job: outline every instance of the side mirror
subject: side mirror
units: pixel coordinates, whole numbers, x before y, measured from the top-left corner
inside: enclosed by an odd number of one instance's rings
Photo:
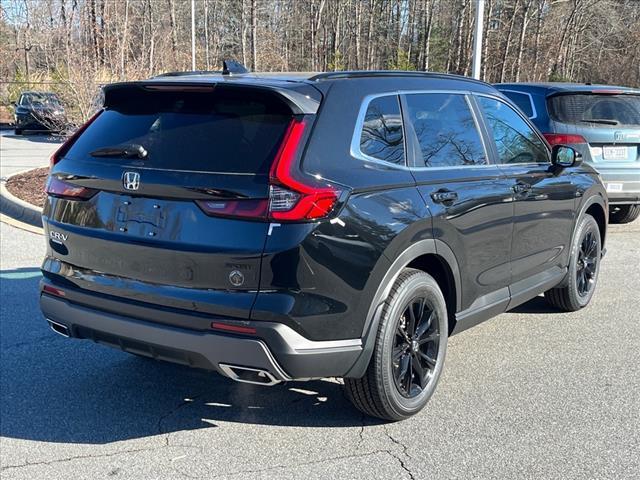
[[[555,145],[552,149],[552,164],[557,167],[566,168],[580,165],[582,162],[582,155],[574,149],[570,147],[562,145]]]

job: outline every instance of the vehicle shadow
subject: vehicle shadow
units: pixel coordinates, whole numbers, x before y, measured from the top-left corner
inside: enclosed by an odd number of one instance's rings
[[[137,357],[83,340],[68,339],[57,335],[49,329],[38,308],[38,285],[40,274],[37,268],[0,270],[1,307],[0,338],[2,371],[0,397],[1,435],[5,437],[51,442],[100,444],[179,431],[215,427],[221,421],[283,426],[341,427],[363,425],[363,416],[344,398],[340,384],[330,379],[265,387],[237,383],[213,373]],[[377,423],[366,419],[365,424]]]
[[[548,303],[542,295],[536,297],[508,311],[513,313],[532,314],[546,314],[562,312],[562,311],[553,306]]]

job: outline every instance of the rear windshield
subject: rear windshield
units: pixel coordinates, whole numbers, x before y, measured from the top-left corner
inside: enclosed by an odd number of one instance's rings
[[[554,120],[564,123],[571,123],[585,125],[609,127],[618,125],[633,126],[640,126],[640,95],[624,94],[620,95],[608,94],[569,94],[553,96],[549,100],[549,113]]]
[[[267,173],[291,118],[291,113],[287,105],[273,93],[246,89],[218,89],[204,92],[148,91],[137,87],[111,96],[115,99],[85,131],[69,150],[65,157],[75,160],[81,160],[127,164],[133,160],[119,157],[92,157],[91,152],[104,147],[112,147],[130,144],[141,145],[148,153],[143,162],[145,167],[164,169],[230,173]]]

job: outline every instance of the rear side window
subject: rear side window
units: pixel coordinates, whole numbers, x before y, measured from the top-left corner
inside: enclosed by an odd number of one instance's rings
[[[360,139],[360,151],[366,156],[395,164],[405,164],[402,118],[398,99],[395,95],[374,98],[368,105],[363,124]]]
[[[113,163],[131,162],[131,159],[112,157],[92,158],[91,152],[101,148],[126,144],[140,144],[149,152],[144,161],[144,167],[163,169],[229,173],[267,173],[291,119],[291,111],[275,94],[239,89],[218,89],[207,92],[163,91],[148,91],[137,87],[116,96],[112,103],[87,129],[73,145],[66,156],[75,160],[88,160]]]
[[[507,97],[529,118],[534,118],[535,116],[531,98],[528,94],[511,91],[503,91],[502,93]]]
[[[427,94],[410,94],[406,95],[407,114],[415,132],[423,158],[417,160],[416,167],[446,167],[471,165],[482,165],[487,163],[487,159],[482,141],[469,106],[464,96],[460,94],[431,93]]]
[[[552,96],[548,101],[548,107],[551,118],[559,122],[578,124],[586,126],[599,126],[608,127],[619,125],[640,126],[640,95],[624,94],[620,95],[608,94],[567,94]]]
[[[546,146],[536,133],[513,108],[505,103],[495,99],[481,96],[478,100],[483,110],[488,125],[496,144],[500,164],[537,163],[547,163],[549,159]]]

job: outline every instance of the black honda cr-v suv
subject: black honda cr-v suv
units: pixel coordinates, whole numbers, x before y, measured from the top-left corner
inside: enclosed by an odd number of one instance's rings
[[[48,245],[42,269],[41,308],[52,329],[65,336],[96,341],[135,354],[216,371],[235,380],[266,385],[322,377],[343,377],[347,395],[362,412],[385,419],[398,420],[419,412],[432,394],[443,368],[448,337],[543,293],[554,306],[569,311],[585,307],[594,293],[605,236],[608,209],[605,191],[596,173],[570,147],[549,146],[534,127],[496,89],[484,83],[451,75],[402,72],[343,72],[312,74],[224,74],[193,72],[105,86],[103,108],[53,155],[43,219]]]

